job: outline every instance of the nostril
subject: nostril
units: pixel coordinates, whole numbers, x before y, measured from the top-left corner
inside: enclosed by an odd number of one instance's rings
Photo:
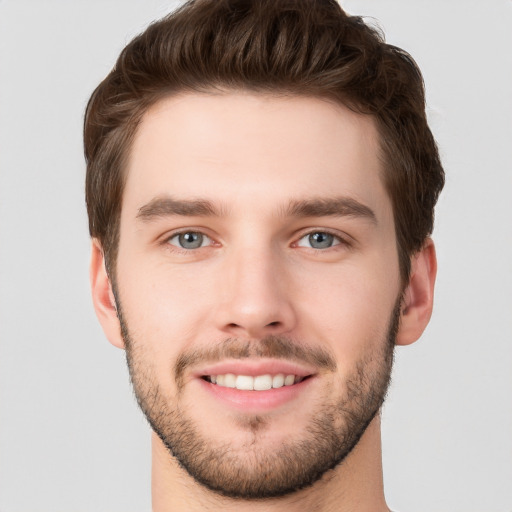
[[[276,327],[280,325],[280,322],[276,321],[270,323],[266,326],[272,327]]]

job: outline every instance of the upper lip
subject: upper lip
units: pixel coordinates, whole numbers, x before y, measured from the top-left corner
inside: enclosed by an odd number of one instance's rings
[[[315,370],[311,368],[296,362],[278,359],[239,359],[235,360],[226,360],[215,363],[208,364],[194,372],[194,376],[198,378],[206,376],[230,374],[251,376],[284,374],[285,375],[295,375],[301,377],[306,377],[315,374]]]

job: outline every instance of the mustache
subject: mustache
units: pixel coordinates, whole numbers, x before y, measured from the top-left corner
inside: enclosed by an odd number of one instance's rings
[[[258,340],[241,340],[237,338],[228,338],[203,349],[184,352],[178,357],[174,366],[174,372],[177,383],[182,382],[185,371],[192,366],[202,363],[215,363],[227,359],[270,358],[290,360],[299,363],[305,363],[319,369],[335,371],[337,366],[334,356],[324,348],[310,346],[283,336],[270,335]]]

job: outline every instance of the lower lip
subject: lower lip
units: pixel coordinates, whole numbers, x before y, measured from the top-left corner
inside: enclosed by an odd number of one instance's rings
[[[234,408],[248,412],[262,412],[277,408],[297,399],[304,393],[311,384],[313,377],[309,377],[299,383],[289,386],[261,391],[240,390],[216,385],[209,382],[203,379],[199,379],[202,388],[219,400]]]

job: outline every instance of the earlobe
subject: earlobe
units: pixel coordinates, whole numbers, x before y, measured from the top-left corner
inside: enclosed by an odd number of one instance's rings
[[[397,345],[407,345],[417,341],[425,329],[430,319],[433,306],[434,287],[437,270],[437,262],[434,243],[429,237],[423,247],[418,253],[413,256],[411,263],[411,271],[409,283],[404,293],[401,313],[400,326],[396,341]]]
[[[93,303],[96,314],[107,338],[113,345],[119,348],[125,348],[124,342],[121,333],[120,323],[118,318],[115,299],[112,289],[111,283],[106,270],[104,256],[102,248],[98,240],[93,238],[90,265],[90,279]]]

